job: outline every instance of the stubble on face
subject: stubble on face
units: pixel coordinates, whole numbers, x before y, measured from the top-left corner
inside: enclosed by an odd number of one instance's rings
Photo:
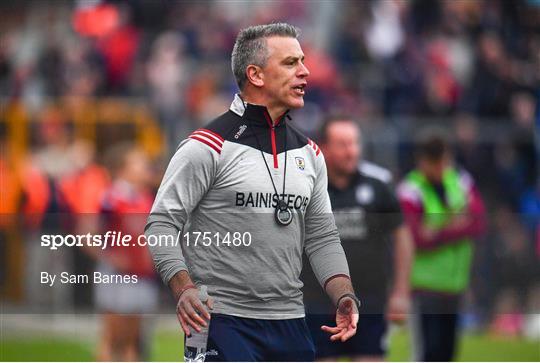
[[[309,72],[303,63],[304,59],[304,54],[297,39],[288,37],[270,37],[266,39],[268,51],[268,59],[266,64],[263,68],[264,82],[263,90],[268,100],[267,105],[268,108],[283,112],[287,109],[304,107],[304,89]]]

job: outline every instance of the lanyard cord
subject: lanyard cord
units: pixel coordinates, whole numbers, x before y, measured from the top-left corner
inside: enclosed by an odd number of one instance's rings
[[[256,141],[260,152],[264,162],[274,190],[279,199],[279,195],[276,187],[269,167],[261,147],[259,140],[253,130],[253,125],[251,119],[249,119],[250,125],[251,126],[250,130]],[[285,183],[286,179],[287,161],[287,125],[285,122],[285,139],[284,143],[285,151],[285,160],[284,164],[283,183],[282,193],[283,197],[281,198],[285,198]]]
[[[256,135],[253,130],[253,126],[252,119],[248,118],[250,125],[250,130],[252,135],[255,139],[264,162],[269,176],[275,193],[279,199],[279,195],[276,187],[269,167],[263,152],[262,147]],[[285,122],[285,138],[284,142],[285,154],[284,170],[282,191],[283,199],[285,198],[285,183],[286,179],[287,161],[287,125]],[[244,108],[244,114],[246,111],[246,105],[243,100],[241,96],[239,97]],[[270,127],[273,127],[275,130],[275,127],[271,125]]]

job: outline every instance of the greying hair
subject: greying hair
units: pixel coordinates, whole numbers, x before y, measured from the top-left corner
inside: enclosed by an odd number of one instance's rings
[[[298,38],[300,31],[298,28],[286,23],[274,23],[270,24],[253,26],[241,30],[236,39],[232,53],[231,60],[232,70],[240,90],[242,90],[247,81],[246,69],[250,65],[256,65],[261,67],[265,66],[269,56],[265,37],[277,36]]]

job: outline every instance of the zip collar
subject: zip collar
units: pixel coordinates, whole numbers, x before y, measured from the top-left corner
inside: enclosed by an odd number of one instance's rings
[[[269,128],[281,126],[286,123],[283,121],[287,116],[290,120],[289,110],[286,111],[280,116],[275,120],[275,124],[273,126],[271,118],[266,106],[251,104],[243,101],[239,94],[236,94],[230,107],[230,110],[241,117],[246,118],[252,120],[255,124],[268,126]]]

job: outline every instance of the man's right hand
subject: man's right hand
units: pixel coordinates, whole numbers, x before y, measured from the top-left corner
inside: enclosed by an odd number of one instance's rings
[[[182,292],[178,300],[176,310],[177,316],[181,326],[186,336],[191,336],[191,328],[199,332],[201,331],[201,327],[206,327],[211,317],[208,309],[213,310],[213,299],[209,297],[206,302],[207,308],[205,307],[203,303],[199,298],[199,289],[195,287],[191,287]]]

